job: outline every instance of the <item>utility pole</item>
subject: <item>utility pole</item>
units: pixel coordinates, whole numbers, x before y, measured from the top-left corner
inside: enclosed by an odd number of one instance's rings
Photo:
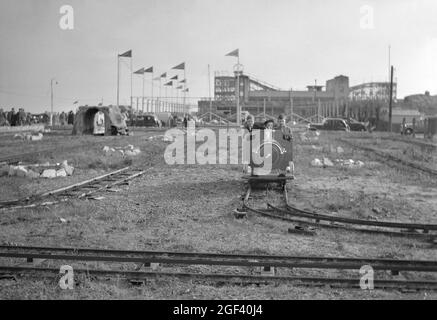
[[[212,119],[212,108],[211,91],[210,70],[210,66],[208,63],[208,76],[209,92],[209,109],[210,115],[209,120],[211,123]]]
[[[290,88],[289,96],[290,100],[290,122],[293,123],[293,112],[294,114],[293,105],[292,90],[292,88]]]
[[[55,79],[56,78],[52,78],[50,82],[51,90],[51,108],[50,123],[51,127],[53,124],[53,102],[54,98],[53,97],[53,83]],[[54,83],[57,84],[57,83],[58,82]]]
[[[393,91],[393,70],[394,70],[393,66],[391,66],[390,79],[390,89],[389,106],[389,132],[392,132],[392,109]]]

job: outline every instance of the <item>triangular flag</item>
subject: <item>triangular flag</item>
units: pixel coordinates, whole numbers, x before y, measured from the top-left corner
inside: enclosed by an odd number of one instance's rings
[[[177,87],[175,88],[177,89],[182,89],[184,87],[181,85]]]
[[[164,84],[164,86],[172,86],[173,82],[174,81],[169,81],[169,82]]]
[[[118,56],[121,57],[132,57],[132,50],[130,50],[126,52]]]
[[[175,75],[175,76],[170,79],[172,80],[177,80],[178,79],[178,75]]]
[[[145,71],[144,68],[142,68],[134,72],[134,74],[144,74]]]
[[[185,83],[186,81],[186,79],[182,79],[184,80],[179,81],[179,83]]]
[[[237,49],[225,55],[226,56],[230,56],[239,57],[239,49]]]
[[[150,67],[143,72],[149,73],[153,73],[153,67],[154,66]]]
[[[162,78],[166,78],[167,77],[167,73],[163,73],[160,77]]]
[[[73,104],[77,104],[78,102],[79,101],[75,101],[74,103],[73,101]]]
[[[185,63],[186,62],[182,63],[172,68],[172,69],[176,69],[183,70],[185,69]]]
[[[187,89],[183,90],[183,92],[189,92],[189,88],[185,88]]]

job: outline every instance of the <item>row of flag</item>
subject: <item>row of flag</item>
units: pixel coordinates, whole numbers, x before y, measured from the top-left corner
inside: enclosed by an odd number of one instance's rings
[[[183,80],[178,81],[178,75],[171,77],[168,82],[164,83],[163,86],[171,86],[178,85],[175,89],[183,89],[184,92],[188,92],[190,89],[183,87],[186,86],[186,79],[181,79]],[[142,68],[132,73],[134,74],[143,75],[146,73],[152,73],[152,78],[154,71],[154,67],[152,66],[148,68]],[[132,58],[132,50],[130,50],[118,55],[119,59],[121,57]],[[237,49],[232,51],[224,56],[230,56],[239,58],[239,49]],[[185,62],[184,62],[172,68],[172,70],[185,70]],[[152,81],[161,81],[162,78],[167,79],[167,71],[158,77],[152,79]],[[153,88],[152,91],[153,93]]]
[[[173,80],[178,80],[178,75],[176,75],[169,79],[172,81],[167,82],[162,85],[167,86],[172,86],[179,83],[180,85],[175,88],[177,89],[183,89],[184,85],[182,84],[186,84],[186,79],[181,80],[178,82]],[[154,73],[154,68],[153,66],[146,69],[147,68],[142,68],[134,72],[133,73],[133,74],[142,75],[145,73]],[[132,50],[130,50],[117,56],[122,57],[132,58]],[[172,68],[172,70],[185,70],[185,62],[182,63]],[[152,79],[152,80],[159,81],[163,78],[167,78],[167,72],[166,72],[157,77]],[[189,92],[189,88],[185,88],[182,92]]]

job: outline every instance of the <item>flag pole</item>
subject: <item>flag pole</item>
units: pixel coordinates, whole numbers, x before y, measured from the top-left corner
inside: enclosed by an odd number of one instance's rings
[[[119,107],[119,64],[120,66],[119,54],[117,54],[117,107]]]
[[[184,73],[185,87],[185,89],[187,85],[186,72],[186,67],[184,64]],[[186,93],[184,89],[183,107],[186,109]]]
[[[152,107],[153,105],[153,98],[154,100],[153,95],[153,86],[154,88],[153,76],[154,74],[152,70],[151,76],[152,74],[151,83],[151,93]]]
[[[143,71],[143,77],[142,81],[143,79],[142,94],[142,113],[144,113],[144,99],[145,83],[145,74]]]
[[[131,55],[130,64],[130,69],[131,73],[130,71],[131,81],[131,110],[133,107],[133,68],[132,64],[133,65],[132,61],[133,59]],[[138,104],[137,106],[137,114],[138,112]]]

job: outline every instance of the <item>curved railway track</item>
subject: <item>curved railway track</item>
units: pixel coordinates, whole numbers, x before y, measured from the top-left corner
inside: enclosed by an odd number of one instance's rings
[[[310,226],[318,228],[339,229],[360,232],[378,234],[392,236],[421,238],[433,240],[437,238],[437,224],[425,224],[401,222],[381,221],[375,221],[349,218],[315,213],[303,210],[289,205],[287,192],[286,188],[283,189],[286,206],[285,209],[279,208],[269,203],[266,205],[271,209],[256,209],[249,206],[248,202],[251,192],[251,187],[249,186],[243,201],[243,208],[259,215],[287,222],[301,226]]]
[[[144,174],[146,172],[128,167],[126,167],[121,169],[84,181],[58,189],[34,195],[29,197],[5,201],[0,201],[0,210],[5,209],[17,209],[32,208],[40,206],[45,206],[76,199],[86,198],[96,193],[109,189],[114,186],[127,183],[129,181]]]
[[[349,270],[358,270],[364,265],[369,265],[375,270],[384,270],[394,272],[407,271],[433,273],[437,272],[437,261],[421,260],[404,260],[365,258],[326,257],[266,255],[202,253],[158,251],[141,251],[74,248],[32,247],[28,246],[0,246],[0,259],[10,258],[27,260],[40,259],[76,262],[83,262],[96,261],[110,263],[160,263],[172,267],[176,265],[190,266],[195,265],[219,266],[256,267],[270,267],[296,269]],[[252,283],[262,283],[289,282],[297,284],[316,286],[325,285],[359,288],[360,278],[354,278],[297,276],[270,276],[239,273],[200,273],[157,271],[146,272],[108,269],[85,269],[75,268],[74,272],[97,276],[114,277],[124,277],[130,280],[143,280],[160,277],[175,277],[180,278],[208,280],[223,282]],[[388,289],[400,288],[413,289],[437,290],[437,281],[425,279],[407,280],[383,279],[375,279],[374,284],[375,288]],[[36,275],[54,275],[59,274],[59,269],[54,268],[5,265],[0,266],[0,273],[3,278],[10,276],[25,274]]]

